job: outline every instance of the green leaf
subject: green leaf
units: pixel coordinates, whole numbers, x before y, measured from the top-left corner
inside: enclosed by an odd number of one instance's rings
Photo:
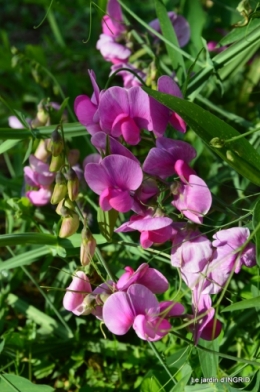
[[[184,391],[187,392],[217,392],[215,385],[205,384],[195,384],[197,385],[186,386]]]
[[[183,392],[189,380],[192,373],[192,369],[190,367],[190,370],[188,374],[184,374],[186,375],[180,380],[178,382],[171,390],[171,392]]]
[[[165,6],[161,0],[155,0],[155,5],[157,16],[159,20],[162,33],[165,38],[179,48],[178,40],[176,36],[175,31],[169,18]],[[171,46],[165,42],[167,52],[172,64],[172,68],[176,73],[181,85],[183,84],[186,73],[186,69],[182,55],[178,52]]]
[[[260,173],[259,169],[260,165],[260,156],[257,152],[247,140],[231,126],[211,113],[202,108],[197,104],[166,94],[152,90],[146,87],[142,87],[147,93],[161,103],[180,115],[206,144],[218,155],[240,174],[247,178],[256,185],[260,185]],[[213,147],[216,143],[215,137],[220,143],[220,148]],[[240,136],[240,138],[232,141],[227,140]],[[231,150],[231,154],[226,153]]]
[[[112,209],[108,211],[103,211],[100,207],[98,210],[97,219],[100,230],[101,233],[106,240],[110,242],[111,241],[114,230],[115,225],[119,214],[117,210]]]
[[[230,32],[224,37],[220,40],[219,44],[222,46],[228,45],[232,43],[241,39],[246,39],[248,34],[252,32],[255,28],[259,26],[259,20],[255,19],[251,20],[250,20],[249,24],[245,26],[237,28],[234,29]]]
[[[59,110],[58,111],[54,110],[52,110],[50,114],[51,118],[51,123],[60,122],[64,111],[68,104],[70,98],[68,97],[66,98],[65,98],[61,105]]]
[[[33,138],[30,138],[29,144],[23,160],[23,163],[25,163],[29,157],[32,151],[33,145]]]
[[[218,356],[212,353],[199,349],[198,352],[200,364],[203,374],[204,377],[209,378],[214,377],[216,378],[218,374]],[[219,339],[216,339],[212,341],[208,341],[201,339],[200,338],[199,345],[208,349],[213,350],[217,352],[219,351]]]
[[[49,386],[45,385],[37,385],[26,379],[22,377],[16,375],[10,374],[1,374],[0,377],[0,388],[1,392],[16,392],[14,391],[21,392],[51,392],[55,390],[55,389]]]
[[[159,381],[154,375],[152,371],[149,371],[145,377],[142,383],[140,388],[140,392],[165,392],[165,390],[162,386]]]
[[[63,339],[68,339],[73,337],[72,332],[62,324],[58,322],[52,317],[48,316],[47,314],[42,312],[33,306],[17,297],[15,294],[9,293],[7,299],[7,303],[19,312],[23,314],[28,318],[33,321],[37,324],[41,326],[45,333],[51,334],[53,333],[57,336],[61,337]],[[65,288],[64,291],[65,294]]]
[[[31,137],[33,132],[33,136],[40,139],[50,137],[54,129],[58,127],[58,123],[57,125],[53,125],[40,127],[36,128],[31,131],[27,129],[0,128],[0,139],[16,139],[16,143],[21,140]],[[69,123],[63,124],[63,129],[65,137],[69,137],[86,136],[87,134],[86,127],[77,122],[73,123]],[[11,140],[6,140],[9,141]]]
[[[256,244],[256,258],[258,266],[260,266],[260,198],[259,198],[255,205],[253,213],[253,224],[255,232]]]
[[[15,139],[11,140],[7,140],[2,143],[1,142],[0,149],[0,154],[2,154],[7,151],[9,150],[18,144],[21,140],[19,139]],[[1,137],[1,132],[0,134],[0,139]]]
[[[202,33],[205,23],[207,19],[207,15],[203,9],[202,4],[200,0],[196,0],[188,1],[190,0],[185,0],[183,11],[183,15],[187,20],[189,24],[191,32],[191,36],[190,40],[193,45],[189,45],[189,48],[193,56],[196,57],[198,52],[203,47],[202,40]]]
[[[250,299],[244,300],[233,304],[223,309],[221,312],[226,312],[238,310],[241,310],[260,306],[260,296],[257,296],[257,297]]]
[[[33,262],[39,258],[48,254],[50,254],[50,248],[46,246],[41,247],[24,253],[13,257],[3,262],[0,262],[0,271],[6,270],[19,267],[26,265],[32,264]]]
[[[260,29],[256,28],[244,38],[233,44],[225,50],[213,57],[211,63],[199,71],[191,80],[188,87],[188,94],[189,96],[195,92],[198,92],[209,79],[209,78],[214,72],[219,71],[224,68],[230,63],[236,61],[238,55],[241,57],[244,51],[248,52],[251,48],[255,47],[255,50],[257,50],[257,46],[259,45]]]

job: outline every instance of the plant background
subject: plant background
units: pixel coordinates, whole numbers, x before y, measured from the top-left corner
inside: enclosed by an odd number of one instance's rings
[[[0,303],[0,383],[1,391],[13,390],[10,383],[23,390],[42,391],[77,391],[81,392],[123,390],[159,391],[233,391],[238,388],[258,392],[260,381],[258,370],[260,312],[256,300],[251,308],[230,312],[221,312],[228,305],[247,299],[259,298],[259,268],[244,269],[231,281],[217,310],[224,327],[221,336],[213,342],[205,342],[203,347],[197,348],[192,344],[191,335],[180,325],[175,325],[177,330],[156,344],[156,348],[169,368],[175,383],[165,371],[147,342],[139,340],[133,331],[122,337],[115,337],[106,330],[104,336],[97,321],[91,317],[75,317],[63,309],[62,300],[64,293],[79,262],[80,233],[67,240],[56,240],[58,217],[52,207],[35,208],[20,194],[23,187],[23,165],[36,142],[29,138],[19,139],[17,132],[8,138],[4,132],[8,127],[8,117],[12,114],[6,104],[29,117],[34,117],[40,100],[46,98],[60,103],[69,96],[68,116],[70,124],[77,121],[73,111],[73,101],[78,94],[91,94],[92,90],[87,70],[94,69],[101,88],[105,86],[110,70],[110,64],[105,62],[95,47],[101,30],[101,19],[106,8],[106,0],[95,1],[99,8],[83,0],[54,1],[47,17],[39,28],[33,28],[43,20],[50,2],[43,0],[2,1],[0,20],[0,81],[2,102],[0,106],[0,126],[3,132],[0,160],[0,190],[2,197],[0,203],[1,236],[0,241]],[[195,102],[233,126],[241,133],[257,129],[260,115],[259,85],[260,73],[259,45],[246,62],[246,49],[241,50],[241,56],[225,75],[211,74],[207,86],[195,96]],[[189,129],[185,137],[199,152],[194,164],[197,172],[208,184],[214,196],[213,211],[205,221],[204,232],[212,235],[217,227],[236,221],[253,229],[252,217],[259,193],[259,187],[240,175],[212,151],[193,130]],[[132,242],[132,246],[115,243],[105,243],[101,237],[96,219],[97,198],[87,189],[86,196],[93,233],[97,234],[101,255],[107,259],[113,272],[120,276],[125,265],[130,265],[134,268],[143,262],[149,262],[168,277],[172,288],[161,299],[181,298],[190,313],[190,292],[183,286],[179,292],[179,277],[166,256],[171,251],[165,247],[157,254],[138,248],[138,237],[125,235],[121,239],[126,242]],[[230,31],[233,24],[243,19],[236,9],[238,1],[169,0],[164,2],[168,10],[177,9],[189,20],[192,30],[192,40],[184,50],[195,58],[202,45],[201,34],[206,41],[222,39],[219,28]],[[80,150],[82,161],[92,150],[84,127],[74,136],[72,127],[66,138],[69,145]],[[233,376],[251,377],[251,384],[235,383],[189,385],[190,378]],[[148,22],[156,17],[154,1],[123,2],[144,21]],[[125,12],[132,29],[145,36],[145,28]],[[259,152],[259,135],[257,131],[248,137],[255,150]],[[21,235],[32,232],[44,234],[35,241]],[[161,57],[162,64],[169,68],[171,64],[165,52]],[[100,284],[98,275],[93,273],[93,284]],[[26,380],[14,378],[20,376],[38,385],[24,384]],[[242,30],[236,29],[246,39],[246,27]],[[257,1],[249,1],[253,10],[257,7]],[[48,291],[39,286],[48,286],[56,288]],[[193,71],[198,73],[199,69],[196,64]],[[116,78],[114,83],[120,83],[122,79]],[[144,155],[148,146],[142,146]],[[101,268],[97,255],[96,265]],[[218,355],[206,350],[214,350]],[[45,130],[50,133],[52,128]]]

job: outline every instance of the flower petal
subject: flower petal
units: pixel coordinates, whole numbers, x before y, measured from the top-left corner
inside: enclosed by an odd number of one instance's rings
[[[52,193],[50,190],[42,188],[40,188],[40,189],[36,191],[37,190],[28,191],[26,192],[26,196],[28,197],[32,204],[37,205],[35,206],[40,206],[48,204],[51,198]]]
[[[104,304],[103,309],[103,319],[105,324],[109,330],[113,333],[117,335],[122,335],[126,334],[132,325],[134,320],[134,313],[131,305],[129,301],[127,293],[123,292],[116,292],[109,297]]]
[[[92,289],[88,279],[84,272],[80,271],[78,271],[73,278],[72,282],[67,289],[68,290],[65,295],[63,299],[63,305],[66,310],[71,311],[75,314],[78,315],[81,313],[76,309],[83,303],[83,301],[85,297],[88,293],[91,293]]]

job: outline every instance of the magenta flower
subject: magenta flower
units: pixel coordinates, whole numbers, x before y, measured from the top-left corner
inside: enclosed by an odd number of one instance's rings
[[[180,271],[183,279],[189,288],[193,290],[205,279],[203,275],[203,271],[208,264],[211,259],[213,252],[212,246],[210,241],[203,235],[197,230],[188,230],[184,229],[184,230],[178,232],[173,238],[171,254],[171,264],[176,267],[180,268]]]
[[[211,206],[212,200],[211,193],[206,184],[202,179],[195,174],[195,171],[188,166],[187,163],[180,159],[175,162],[174,168],[176,172],[179,176],[181,181],[173,190],[174,199],[172,203],[182,214],[192,221],[196,223],[201,224],[203,220],[203,216],[208,212]]]
[[[122,12],[121,7],[117,0],[109,0],[107,6],[107,14],[109,15],[105,15],[102,21],[102,28],[103,34],[117,38],[118,37],[126,30],[124,25]]]
[[[45,205],[50,201],[52,193],[50,190],[50,186],[53,182],[55,178],[55,173],[51,173],[49,170],[49,165],[36,158],[34,155],[30,155],[29,160],[30,166],[24,167],[24,172],[25,182],[29,185],[40,189],[36,190],[31,190],[26,192],[26,196],[28,197],[32,204],[39,206]]]
[[[115,64],[128,62],[127,61],[132,52],[126,47],[118,42],[126,31],[123,21],[122,11],[119,3],[115,0],[109,0],[107,7],[107,11],[108,15],[104,16],[102,23],[102,28],[103,34],[100,35],[96,48],[99,49],[102,55],[106,60],[111,62]]]
[[[142,285],[148,288],[151,292],[155,294],[159,294],[164,292],[168,290],[169,284],[167,279],[157,270],[149,267],[148,263],[142,263],[135,272],[131,267],[125,267],[125,272],[119,279],[116,285],[117,289],[121,291],[126,291],[132,284],[137,283]]]
[[[209,295],[201,295],[196,289],[193,293],[193,297],[194,325],[192,325],[191,330],[193,331],[193,335],[195,344],[196,346],[200,337],[205,340],[213,340],[218,337],[221,331],[222,327],[221,323],[216,319],[214,319],[215,309],[211,305],[211,299]]]
[[[84,304],[84,300],[87,295],[92,292],[92,289],[88,279],[84,272],[78,271],[73,278],[72,282],[66,290],[67,291],[63,299],[63,305],[65,309],[72,312],[78,316],[83,314],[86,310],[86,304]]]
[[[105,34],[101,34],[98,41],[97,42],[96,48],[100,51],[105,60],[108,61],[112,62],[114,64],[119,64],[123,63],[127,61],[131,54],[131,52],[128,48],[124,46],[119,43],[117,43],[113,37]]]
[[[183,98],[182,92],[176,83],[171,77],[167,76],[161,76],[158,80],[157,84],[158,86],[158,91],[180,98]],[[176,113],[171,111],[167,108],[164,109],[167,109],[164,114],[169,116],[169,122],[176,130],[181,132],[184,133],[186,132],[186,124],[184,120]]]
[[[154,294],[146,287],[140,284],[132,284],[127,290],[127,292],[117,292],[111,295],[106,301],[103,308],[103,320],[108,329],[113,333],[117,335],[125,335],[132,326],[134,328],[139,338],[150,341],[157,341],[167,334],[171,330],[171,325],[166,318],[168,315],[172,316],[172,311],[169,307],[169,312],[166,316],[165,306],[168,306],[164,302],[162,306],[164,315],[161,315],[161,308],[159,303]],[[176,308],[176,315],[179,315],[179,311],[182,310],[179,303]],[[175,304],[172,301],[171,305],[174,309]]]
[[[115,230],[115,232],[125,232],[137,230],[141,232],[140,241],[142,248],[148,248],[154,244],[152,243],[163,243],[167,241],[171,238],[172,234],[172,226],[171,228],[172,220],[167,217],[153,217],[151,213],[148,212],[144,215],[135,215],[131,216],[130,221],[125,223]]]
[[[107,145],[108,143],[109,152],[112,154],[121,155],[131,159],[139,163],[138,159],[134,156],[130,150],[129,150],[119,142],[117,140],[103,132],[99,132],[94,135],[93,135],[91,139],[91,143],[96,147],[99,152],[105,154],[106,152]]]
[[[173,112],[168,108],[151,97],[149,97],[150,103],[150,110],[152,127],[154,134],[158,137],[162,137],[164,133],[168,123],[169,123],[180,132],[185,133],[186,131],[186,125],[184,121],[178,114]],[[161,76],[157,82],[157,87],[158,91],[181,98],[183,98],[182,94],[178,86],[173,79],[168,76]]]
[[[100,124],[103,131],[114,137],[119,137],[122,135],[124,139],[128,144],[135,145],[139,143],[141,139],[140,136],[140,130],[144,128],[149,130],[153,130],[150,118],[150,104],[148,95],[138,86],[127,89],[115,86],[105,91],[100,102],[99,110],[100,118]]]
[[[24,126],[16,116],[13,115],[8,117],[8,123],[10,128],[17,129],[23,129],[24,127]]]
[[[144,177],[143,183],[136,193],[136,199],[143,203],[147,203],[148,200],[155,196],[159,194],[159,189],[155,180],[151,178],[147,177],[149,178]],[[135,210],[134,211],[138,214],[140,213]]]
[[[168,12],[168,15],[171,21],[180,46],[181,47],[185,46],[189,41],[190,39],[190,28],[188,23],[185,18],[173,12]],[[156,19],[149,23],[149,24],[153,29],[160,33],[161,33],[161,31],[160,24],[158,19]]]
[[[212,244],[215,248],[211,262],[205,272],[207,279],[204,285],[203,293],[216,294],[222,289],[229,277],[231,272],[239,273],[243,264],[248,267],[256,266],[256,257],[255,244],[249,243],[242,249],[243,246],[250,236],[249,228],[235,227],[228,229],[219,231],[213,236],[214,240]]]
[[[196,157],[196,150],[189,144],[185,142],[177,140],[173,140],[169,138],[161,137],[156,140],[156,147],[151,149],[148,154],[143,164],[143,171],[150,175],[158,177],[164,179],[177,173],[175,169],[175,165],[177,160],[181,159],[187,163]]]
[[[94,71],[88,70],[89,75],[91,80],[94,91],[91,98],[85,95],[81,95],[76,98],[74,104],[74,110],[77,117],[79,121],[82,125],[86,126],[88,132],[92,135],[97,132],[102,131],[98,122],[99,121],[98,114],[98,108],[100,96],[100,90],[96,82],[96,77]]]
[[[97,194],[100,195],[99,202],[101,207],[105,212],[113,208],[120,212],[126,212],[130,210],[134,204],[134,200],[132,196],[133,192],[141,185],[143,177],[142,171],[138,163],[124,156],[116,155],[111,155],[106,157],[99,163],[90,163],[85,166],[85,179],[90,188]]]

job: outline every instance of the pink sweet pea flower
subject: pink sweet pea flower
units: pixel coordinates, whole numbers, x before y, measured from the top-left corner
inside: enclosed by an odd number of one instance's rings
[[[49,203],[51,199],[52,193],[49,189],[41,188],[38,190],[31,190],[26,192],[26,195],[32,204],[36,206],[41,206],[45,205]]]
[[[115,86],[110,88],[103,93],[99,108],[100,120],[100,124],[103,131],[114,137],[119,137],[122,135],[124,139],[128,144],[135,145],[139,143],[141,139],[140,136],[140,130],[144,128],[149,130],[153,130],[151,121],[150,120],[150,104],[148,95],[138,86],[127,89]]]
[[[112,154],[121,155],[131,159],[139,163],[138,159],[134,156],[130,150],[129,150],[119,142],[117,140],[103,132],[99,132],[94,135],[93,135],[91,139],[91,143],[100,151],[98,152],[105,154],[106,152],[107,144],[109,149],[110,154]]]
[[[239,273],[243,264],[248,267],[256,266],[256,257],[255,244],[249,243],[242,249],[241,249],[250,236],[249,228],[235,227],[228,229],[219,231],[213,236],[214,240],[211,244],[216,248],[214,251],[212,260],[208,267],[205,271],[205,275],[207,275],[207,279],[204,286],[203,293],[216,294],[222,289],[229,277],[231,272]]]
[[[99,49],[103,57],[114,64],[123,63],[127,62],[128,59],[132,52],[126,47],[118,42],[126,31],[123,21],[123,17],[121,8],[119,3],[115,0],[109,0],[107,7],[107,11],[108,15],[104,16],[102,23],[102,28],[103,34],[101,34],[97,43],[96,48]]]
[[[28,197],[32,204],[39,206],[46,205],[50,201],[52,193],[50,190],[50,186],[53,182],[55,178],[55,173],[51,173],[49,170],[49,165],[43,162],[39,159],[34,156],[35,155],[30,155],[29,160],[30,166],[24,167],[24,171],[25,181],[29,186],[41,188],[37,190],[31,190],[26,192],[26,196]]]
[[[102,29],[103,33],[109,36],[112,36],[116,38],[120,36],[126,30],[124,25],[122,11],[121,7],[117,0],[109,0],[107,6],[107,15],[104,16],[102,22]]]
[[[81,95],[76,98],[74,104],[74,110],[77,117],[80,123],[86,127],[88,132],[92,135],[97,132],[102,131],[98,122],[99,121],[98,116],[98,108],[100,96],[100,90],[96,82],[96,77],[94,71],[90,70],[88,72],[91,80],[94,91],[91,98],[85,95]]]
[[[177,160],[181,159],[187,163],[196,157],[196,150],[189,144],[185,142],[177,140],[173,140],[169,138],[161,137],[156,140],[156,147],[151,149],[148,154],[143,164],[143,171],[150,175],[158,177],[164,179],[175,174],[176,174],[175,165]]]
[[[13,115],[14,116],[9,116],[8,119],[8,123],[10,128],[17,129],[23,129],[24,127],[24,126],[17,117]]]
[[[171,264],[176,267],[180,268],[180,271],[183,279],[189,288],[193,291],[199,284],[205,280],[203,275],[203,271],[210,261],[212,257],[213,251],[211,243],[208,239],[197,230],[188,230],[184,229],[184,230],[178,232],[173,238],[171,254]]]
[[[172,220],[167,217],[153,217],[149,211],[144,215],[135,215],[131,216],[130,221],[125,223],[115,230],[115,232],[125,232],[137,230],[141,232],[140,241],[142,247],[146,249],[153,245],[153,243],[163,243],[169,240],[172,236],[172,226],[171,228]]]
[[[158,86],[158,91],[175,96],[179,98],[183,98],[182,92],[181,91],[177,84],[171,77],[167,76],[161,76],[158,80],[157,84]],[[186,132],[186,124],[184,121],[177,113],[173,112],[166,108],[169,114],[169,123],[178,131],[184,133]]]
[[[177,160],[174,166],[175,171],[179,176],[181,181],[173,191],[174,197],[172,204],[187,217],[187,218],[196,223],[201,224],[203,220],[203,216],[208,212],[211,206],[212,200],[211,193],[206,184],[202,179],[195,174],[195,171],[188,166],[187,163],[182,160]]]
[[[171,324],[164,318],[168,316],[161,316],[161,310],[160,305],[154,294],[146,287],[140,284],[132,284],[127,290],[127,292],[117,292],[111,295],[106,301],[103,308],[103,320],[108,329],[113,333],[117,335],[125,335],[132,326],[134,328],[139,338],[150,341],[157,341],[167,334],[171,328]],[[165,313],[165,303],[162,307]],[[172,307],[174,307],[175,303],[171,303]],[[177,308],[176,314],[178,310],[182,310],[181,308]]]
[[[162,137],[164,133],[168,123],[169,123],[180,132],[185,133],[186,131],[186,125],[184,121],[178,114],[173,112],[168,108],[151,97],[149,97],[150,103],[150,111],[152,128],[154,133],[157,137]],[[183,98],[182,94],[178,86],[172,78],[168,76],[161,76],[157,82],[157,87],[158,91],[181,98]]]
[[[119,279],[116,285],[117,289],[121,291],[126,291],[132,284],[137,283],[142,285],[148,288],[151,292],[155,294],[159,294],[164,292],[168,290],[169,284],[167,279],[157,270],[149,267],[148,263],[142,263],[135,272],[131,267],[125,267],[125,272]]]
[[[92,292],[92,289],[88,279],[84,272],[78,271],[73,278],[72,282],[69,286],[63,300],[63,305],[65,309],[72,312],[78,316],[84,314],[86,307],[84,303],[84,300],[87,295]]]
[[[191,330],[193,331],[193,335],[195,344],[196,346],[200,338],[207,340],[213,340],[218,337],[220,333],[222,328],[222,324],[218,320],[214,319],[215,309],[211,305],[211,299],[209,295],[204,295],[200,294],[196,289],[193,293],[192,302],[193,300],[194,321],[194,325],[191,326]]]
[[[179,44],[180,48],[184,46],[189,42],[190,38],[190,28],[188,23],[185,18],[171,11],[172,12],[168,12],[168,16],[170,19],[176,34]],[[161,33],[161,31],[160,24],[158,19],[156,19],[149,23],[149,24],[153,29],[160,33]]]
[[[100,51],[105,60],[108,61],[112,62],[114,64],[119,64],[123,63],[127,61],[131,54],[131,52],[128,48],[124,46],[119,43],[117,43],[113,37],[105,34],[101,34],[98,41],[97,42],[96,48]]]
[[[138,163],[124,156],[118,155],[109,155],[103,159],[100,163],[90,163],[85,166],[85,179],[90,188],[97,194],[100,195],[99,202],[101,207],[105,212],[113,208],[120,212],[125,212],[130,211],[134,203],[134,200],[132,196],[133,192],[141,185],[143,177],[142,171]]]

